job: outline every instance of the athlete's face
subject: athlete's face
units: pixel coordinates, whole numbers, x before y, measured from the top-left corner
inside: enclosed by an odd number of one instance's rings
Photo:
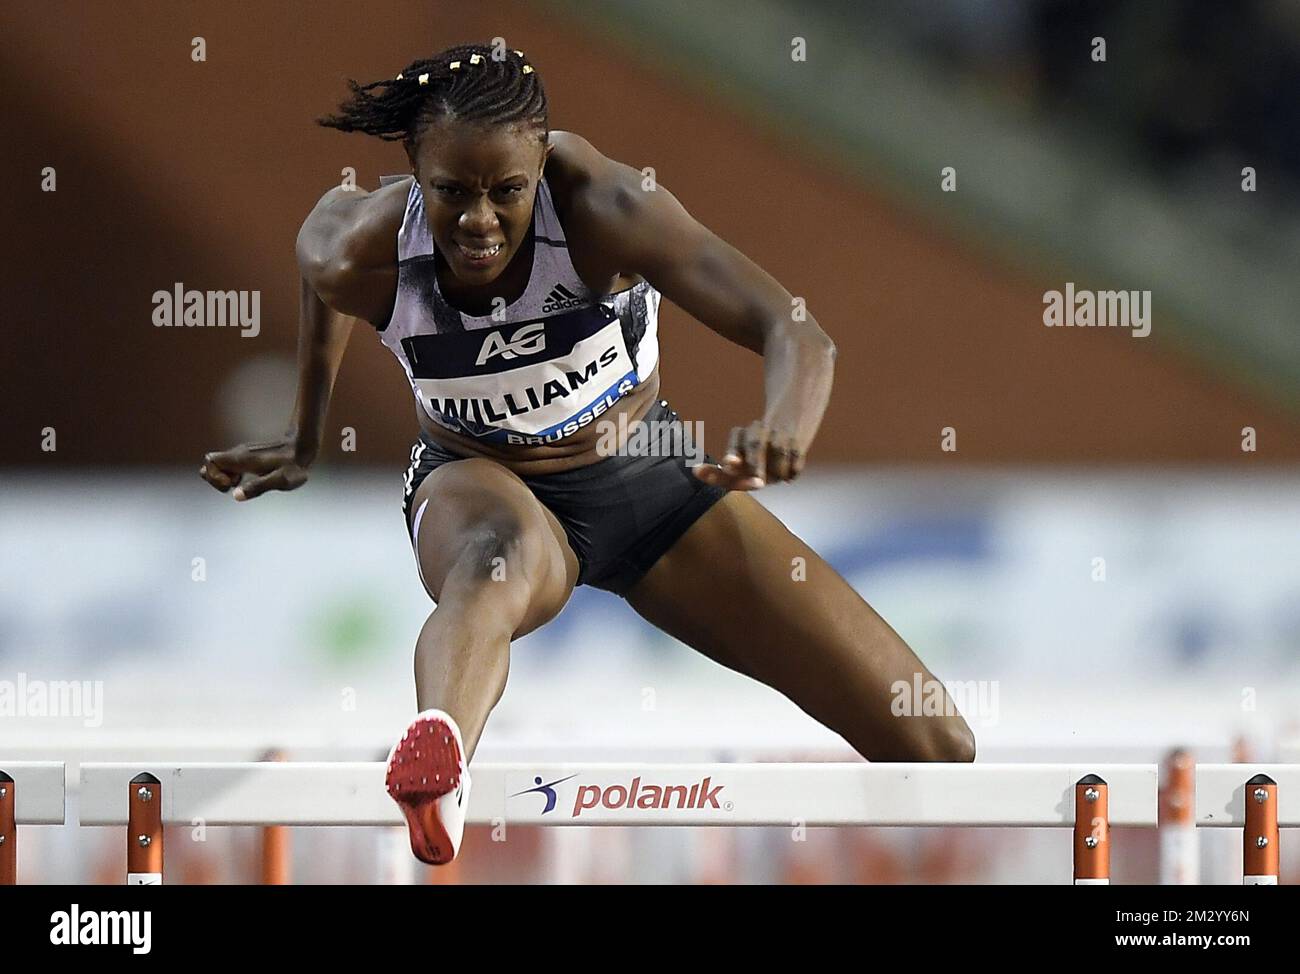
[[[456,277],[468,285],[487,285],[496,279],[519,251],[528,235],[536,192],[549,147],[543,144],[535,127],[484,125],[439,119],[424,132],[412,161],[423,195],[430,230],[438,248]]]

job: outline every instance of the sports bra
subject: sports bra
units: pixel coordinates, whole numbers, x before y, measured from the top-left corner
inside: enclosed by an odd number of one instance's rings
[[[543,177],[537,189],[532,222],[533,264],[525,292],[496,315],[472,316],[453,308],[442,296],[437,279],[434,245],[418,184],[412,179],[398,239],[398,281],[395,305],[387,321],[377,327],[382,341],[402,364],[420,407],[434,422],[451,431],[499,444],[544,445],[563,439],[591,423],[650,376],[658,361],[657,321],[660,293],[645,281],[616,294],[593,295],[575,272],[548,184]],[[384,177],[381,185],[407,177]]]

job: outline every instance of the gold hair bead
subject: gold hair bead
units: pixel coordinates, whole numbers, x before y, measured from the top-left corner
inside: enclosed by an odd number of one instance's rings
[[[400,73],[397,75],[395,80],[403,80],[403,75],[404,74]]]
[[[532,73],[534,68],[530,65],[525,65],[522,70],[522,73],[525,74]]]
[[[429,78],[429,74],[427,73],[419,75],[418,82],[421,85],[427,85]]]
[[[458,60],[450,63],[450,70],[455,71],[459,69],[462,63]]]
[[[519,50],[514,50],[515,54],[522,59],[525,56],[523,52]]]
[[[483,58],[478,54],[472,54],[470,60],[471,65],[477,65]]]

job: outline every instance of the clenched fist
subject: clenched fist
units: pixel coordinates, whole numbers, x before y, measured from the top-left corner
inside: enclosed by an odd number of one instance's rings
[[[250,500],[269,490],[286,491],[296,489],[306,482],[308,475],[307,467],[299,462],[293,442],[287,438],[276,442],[241,445],[225,451],[211,452],[205,455],[200,474],[210,485],[223,492],[232,491],[236,501]]]
[[[760,419],[746,427],[737,427],[732,430],[727,449],[720,465],[701,464],[695,467],[695,475],[708,484],[732,490],[756,490],[770,483],[793,481],[804,468],[805,453],[792,433],[770,427]]]

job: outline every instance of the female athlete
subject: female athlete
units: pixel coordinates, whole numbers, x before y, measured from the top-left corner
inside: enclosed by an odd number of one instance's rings
[[[421,579],[435,606],[417,640],[414,666],[419,714],[389,757],[387,784],[409,823],[413,853],[427,863],[449,862],[458,851],[471,784],[467,765],[507,679],[510,643],[556,617],[578,584],[617,592],[640,616],[708,657],[778,690],[872,761],[971,761],[973,734],[950,702],[929,716],[895,716],[894,684],[934,679],[910,648],[834,570],[749,494],[800,475],[830,395],[835,347],[811,316],[792,314],[792,296],[768,274],[693,219],[670,193],[571,133],[549,131],[542,80],[522,52],[470,44],[415,62],[391,79],[351,87],[351,97],[321,125],[403,143],[411,172],[372,191],[336,188],[324,194],[300,230],[296,248],[301,271],[300,377],[292,431],[279,441],[206,454],[201,476],[239,501],[303,485],[320,448],[332,387],[354,321],[366,320],[402,364],[416,400],[420,432],[406,477],[404,509]],[[766,406],[762,418],[731,433],[723,460],[691,464],[678,415],[659,396],[657,313],[661,294],[730,341],[763,356]]]

